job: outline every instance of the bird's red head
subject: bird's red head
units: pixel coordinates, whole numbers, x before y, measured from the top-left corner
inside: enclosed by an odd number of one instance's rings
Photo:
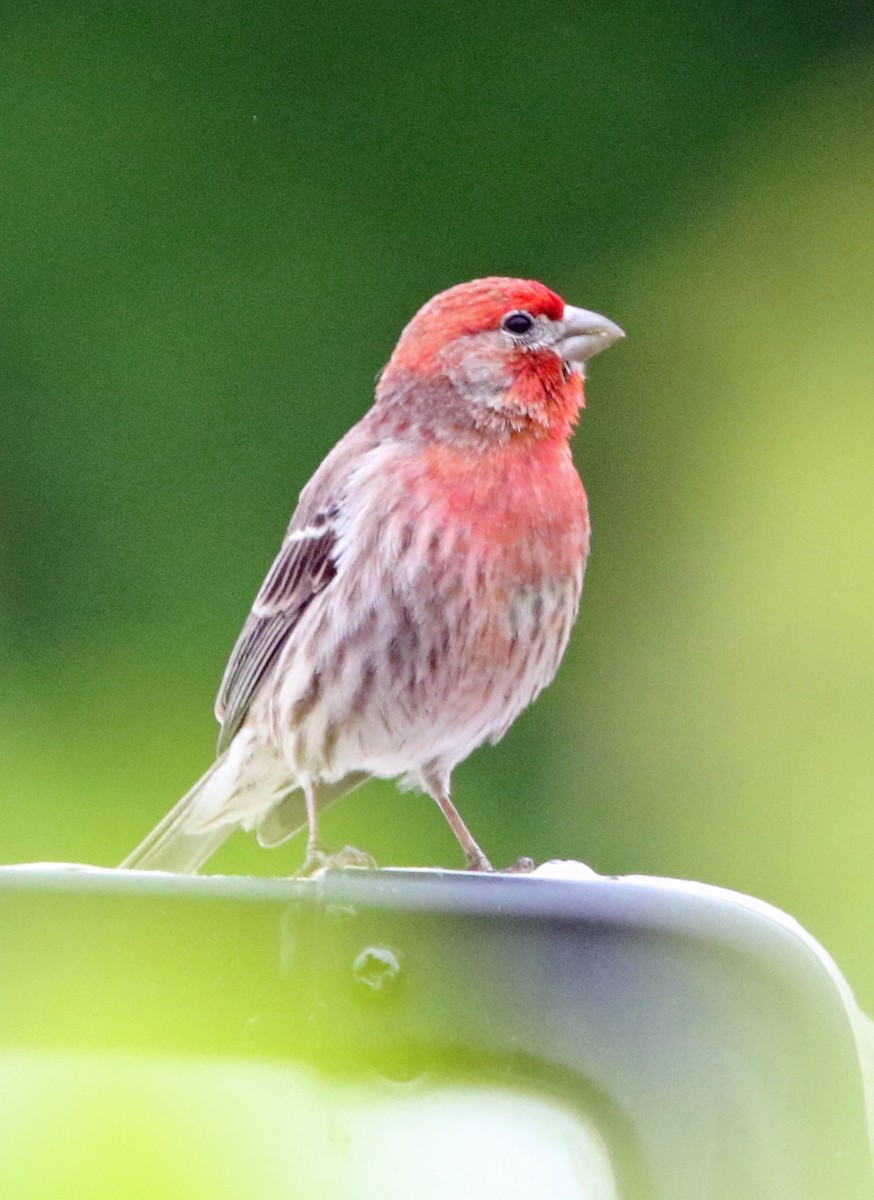
[[[533,319],[560,320],[565,306],[563,300],[546,286],[535,281],[497,277],[490,277],[455,286],[433,297],[416,314],[404,330],[394,356],[413,368],[421,367],[428,357],[436,356],[445,345],[461,337],[471,337],[499,330],[502,318],[515,311],[528,313]]]
[[[484,433],[535,430],[568,434],[583,403],[583,363],[623,335],[616,325],[596,314],[567,305],[560,296],[539,282],[514,278],[490,277],[458,285],[434,297],[420,309],[404,330],[382,378],[377,395],[383,404],[419,407],[426,396],[432,420],[458,429],[466,424]]]

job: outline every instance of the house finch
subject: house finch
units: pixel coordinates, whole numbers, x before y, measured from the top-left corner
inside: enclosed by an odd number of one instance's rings
[[[570,306],[540,282],[494,276],[453,287],[430,300],[409,322],[379,380],[372,409],[335,446],[303,490],[282,544],[231,655],[215,707],[221,727],[218,758],[206,773],[122,865],[129,868],[193,871],[239,826],[255,830],[262,846],[277,845],[308,823],[306,873],[329,861],[320,846],[318,810],[370,777],[393,778],[425,792],[439,804],[472,869],[489,870],[491,866],[449,798],[451,770],[485,740],[496,741],[555,675],[577,612],[589,543],[587,498],[571,459],[569,440],[583,402],[583,363],[624,335],[605,317]]]

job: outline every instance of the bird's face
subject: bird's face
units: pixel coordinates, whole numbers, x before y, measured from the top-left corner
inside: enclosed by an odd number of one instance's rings
[[[622,329],[601,315],[566,304],[556,293],[534,281],[495,277],[459,285],[433,298],[416,314],[403,333],[387,370],[414,373],[421,380],[445,379],[455,395],[466,401],[475,417],[477,409],[504,414],[512,421],[530,419],[544,426],[559,418],[566,424],[584,403],[582,383],[585,362],[623,336]]]

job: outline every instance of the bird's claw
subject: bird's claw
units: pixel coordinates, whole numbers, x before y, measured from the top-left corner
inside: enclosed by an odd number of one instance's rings
[[[506,868],[495,869],[484,855],[468,857],[466,871],[496,874],[530,874],[537,868],[534,860],[526,856],[522,856]]]
[[[531,874],[536,868],[537,864],[533,859],[527,856],[521,856],[511,865],[503,869],[502,873],[513,874]]]
[[[469,872],[478,873],[495,873],[495,869],[483,853],[478,855],[472,855],[467,857],[465,870]]]
[[[378,865],[374,857],[368,853],[350,845],[346,845],[337,853],[328,857],[328,867],[353,867],[372,870],[377,869]]]
[[[311,878],[329,869],[336,868],[350,868],[377,869],[377,862],[371,855],[350,845],[333,854],[329,854],[316,844],[307,847],[305,862],[297,873],[298,878]]]

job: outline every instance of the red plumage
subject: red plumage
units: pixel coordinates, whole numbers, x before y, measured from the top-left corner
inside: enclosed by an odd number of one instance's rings
[[[223,729],[217,762],[122,865],[144,869],[194,870],[237,826],[256,829],[263,844],[276,844],[309,822],[307,871],[328,861],[318,844],[317,809],[373,775],[426,790],[442,808],[474,870],[490,866],[449,799],[450,771],[483,741],[496,741],[555,674],[577,612],[589,542],[587,498],[571,460],[569,439],[584,401],[582,363],[622,335],[618,327],[596,314],[570,307],[540,282],[495,277],[457,286],[431,299],[410,321],[378,383],[374,406],[329,454],[302,493],[282,547],[258,595],[229,662],[215,708]]]

